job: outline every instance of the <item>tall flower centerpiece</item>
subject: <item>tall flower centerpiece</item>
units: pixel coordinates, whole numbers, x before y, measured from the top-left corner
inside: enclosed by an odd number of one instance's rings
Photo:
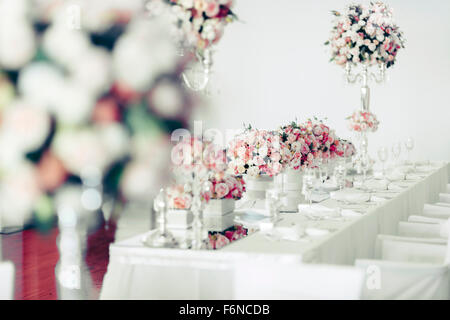
[[[373,80],[378,83],[385,82],[386,70],[394,65],[397,61],[398,52],[405,46],[405,40],[402,32],[393,19],[393,10],[386,4],[377,0],[368,5],[354,4],[347,6],[344,12],[331,11],[335,18],[329,40],[324,43],[330,46],[331,52],[331,61],[345,68],[345,75],[348,83],[361,82],[361,112],[370,114],[370,94],[369,81]],[[367,141],[366,130],[361,128],[357,122],[353,128],[361,133],[360,138],[365,149],[367,147]],[[365,151],[361,150],[360,157],[365,157]],[[356,68],[361,69],[356,74],[352,71]],[[377,68],[377,72],[371,72],[373,68]]]
[[[346,76],[346,80],[351,83],[361,81],[361,106],[362,110],[369,111],[370,90],[367,83],[372,79],[377,82],[381,82],[385,80],[385,70],[393,66],[397,59],[397,55],[399,50],[404,47],[404,39],[403,34],[392,18],[393,10],[387,5],[381,2],[375,2],[367,6],[359,4],[348,6],[343,13],[332,11],[335,18],[329,40],[324,43],[331,46],[331,61],[345,68]],[[351,69],[360,66],[361,72],[353,74]],[[368,71],[372,67],[378,67],[378,74],[373,73]]]
[[[175,145],[172,151],[172,158],[173,170],[177,183],[184,186],[184,191],[192,194],[191,210],[193,215],[193,221],[192,226],[193,230],[192,243],[192,248],[197,250],[203,248],[207,237],[207,233],[204,228],[202,219],[203,219],[202,213],[206,202],[209,200],[211,192],[211,185],[210,180],[214,178],[214,174],[223,174],[226,168],[226,157],[225,152],[212,142],[200,140],[202,139],[195,137],[184,139]]]
[[[360,151],[357,157],[354,158],[354,162],[356,167],[359,172],[370,169],[371,165],[371,160],[368,154],[368,138],[367,133],[371,132],[375,132],[378,130],[379,122],[377,119],[376,115],[369,111],[355,111],[351,116],[347,117],[349,129],[356,133],[356,137],[359,144],[359,149]]]
[[[192,69],[183,73],[183,79],[188,87],[195,91],[201,91],[205,89],[208,83],[212,64],[212,49],[213,45],[217,44],[222,37],[226,25],[231,22],[237,20],[237,17],[232,10],[233,4],[233,0],[163,0],[172,7],[176,25],[179,27],[180,34],[181,52],[183,52],[185,47],[190,48],[200,64],[201,70]]]

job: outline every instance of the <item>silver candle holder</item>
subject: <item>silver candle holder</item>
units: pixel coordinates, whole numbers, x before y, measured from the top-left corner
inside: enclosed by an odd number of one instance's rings
[[[157,215],[157,227],[156,231],[149,235],[145,240],[145,244],[151,247],[160,248],[172,248],[177,246],[177,242],[173,236],[167,228],[167,195],[165,190],[161,189],[158,195],[154,201],[154,210]]]
[[[378,71],[375,73],[369,71],[369,67],[365,64],[362,64],[362,71],[355,73],[353,71],[353,64],[347,61],[345,68],[345,76],[346,82],[352,84],[357,82],[361,82],[361,111],[369,111],[370,99],[370,89],[368,85],[371,79],[377,83],[383,83],[386,79],[386,67],[385,63],[379,64],[378,67]]]

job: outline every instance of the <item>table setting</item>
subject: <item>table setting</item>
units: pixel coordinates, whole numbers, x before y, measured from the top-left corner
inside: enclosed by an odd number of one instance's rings
[[[133,0],[129,1],[45,0],[0,0],[0,135],[0,283],[9,283],[0,289],[0,297],[71,299],[211,299],[230,300],[236,297],[313,297],[340,296],[331,279],[342,271],[355,291],[340,289],[354,299],[421,297],[450,299],[450,291],[442,286],[449,279],[450,171],[447,127],[442,125],[440,92],[445,92],[445,81],[430,82],[426,75],[442,76],[447,70],[431,59],[423,67],[411,62],[427,60],[417,48],[421,34],[414,29],[417,17],[402,3],[396,16],[391,5],[381,2],[343,4],[340,11],[307,1],[280,4],[268,1],[253,3],[236,0]],[[443,59],[449,49],[430,35]],[[424,291],[398,289],[407,282],[410,289],[423,280]],[[324,284],[326,278],[330,286],[316,289],[314,283]],[[289,286],[274,280],[292,278]],[[380,280],[367,281],[380,270]],[[314,295],[301,290],[303,282]],[[378,293],[369,290],[371,285],[380,287]],[[450,20],[443,16],[430,22]],[[432,276],[416,276],[419,271]]]

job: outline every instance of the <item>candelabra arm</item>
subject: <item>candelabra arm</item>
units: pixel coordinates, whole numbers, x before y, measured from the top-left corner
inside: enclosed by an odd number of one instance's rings
[[[197,51],[195,55],[197,59],[200,63],[203,69],[203,77],[202,82],[195,78],[192,82],[188,77],[184,71],[182,74],[182,78],[187,87],[193,91],[197,91],[196,92],[205,90],[209,82],[210,73],[212,65],[212,53],[210,49],[204,49],[203,54]]]

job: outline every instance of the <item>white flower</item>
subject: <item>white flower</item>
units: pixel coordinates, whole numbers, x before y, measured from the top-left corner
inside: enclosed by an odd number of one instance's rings
[[[151,166],[146,162],[139,162],[135,161],[128,164],[124,172],[120,183],[120,187],[124,196],[130,200],[147,200],[152,195],[156,194],[161,185],[167,177],[157,168]]]
[[[77,84],[66,81],[55,94],[52,109],[58,121],[63,124],[68,124],[70,125],[83,123],[88,120],[95,104],[95,97],[87,90]]]
[[[112,162],[119,160],[124,157],[128,153],[129,149],[129,137],[127,132],[125,128],[121,125],[117,123],[110,123],[98,125],[96,129],[98,132],[103,145],[104,145],[109,159]]]
[[[100,136],[91,129],[83,129],[79,130],[64,130],[57,132],[52,145],[52,150],[62,161],[67,169],[71,172],[79,176],[85,168],[92,167],[96,168],[103,173],[108,165],[110,164],[111,159],[108,158],[108,151],[100,138]]]
[[[21,94],[28,99],[42,104],[45,108],[49,109],[53,102],[56,93],[60,91],[60,86],[63,84],[64,80],[62,73],[53,65],[43,62],[35,62],[28,65],[20,71],[18,82],[18,88]]]
[[[0,17],[0,66],[5,68],[14,70],[22,67],[32,59],[35,53],[36,47],[33,29],[29,22],[24,18],[17,18],[17,20],[12,20],[8,19],[2,20]]]
[[[67,68],[71,67],[84,56],[90,47],[90,41],[85,33],[74,29],[70,29],[64,25],[53,25],[44,33],[43,40],[43,47],[48,56],[58,63]]]
[[[184,97],[183,93],[180,88],[175,83],[165,80],[166,81],[159,82],[156,87],[152,91],[150,97],[150,104],[153,109],[159,114],[166,118],[175,118],[181,114],[183,110],[184,106]]]
[[[87,50],[83,56],[70,66],[71,73],[70,76],[72,80],[82,87],[90,91],[93,95],[98,96],[108,89],[112,80],[110,56],[106,50],[98,48],[92,48]]]
[[[2,126],[0,132],[5,139],[7,139],[9,144],[14,145],[17,150],[23,153],[34,151],[40,147],[44,142],[50,131],[50,118],[48,113],[41,108],[35,107],[31,101],[17,100],[7,107],[2,116]]]
[[[259,168],[255,166],[250,167],[247,171],[248,175],[254,177],[258,176],[259,174]]]
[[[34,168],[30,163],[23,161],[25,162],[16,162],[15,167],[5,171],[2,177],[2,183],[0,186],[0,218],[3,226],[21,226],[28,222],[31,219],[34,205],[41,194],[39,187],[36,173]]]
[[[119,39],[116,44],[113,53],[113,67],[115,76],[118,80],[126,83],[134,89],[139,91],[144,90],[151,84],[157,75],[173,70],[177,60],[176,49],[169,36],[169,28],[164,29],[158,24],[156,20],[152,19],[151,21],[133,21],[129,27],[126,34]]]

